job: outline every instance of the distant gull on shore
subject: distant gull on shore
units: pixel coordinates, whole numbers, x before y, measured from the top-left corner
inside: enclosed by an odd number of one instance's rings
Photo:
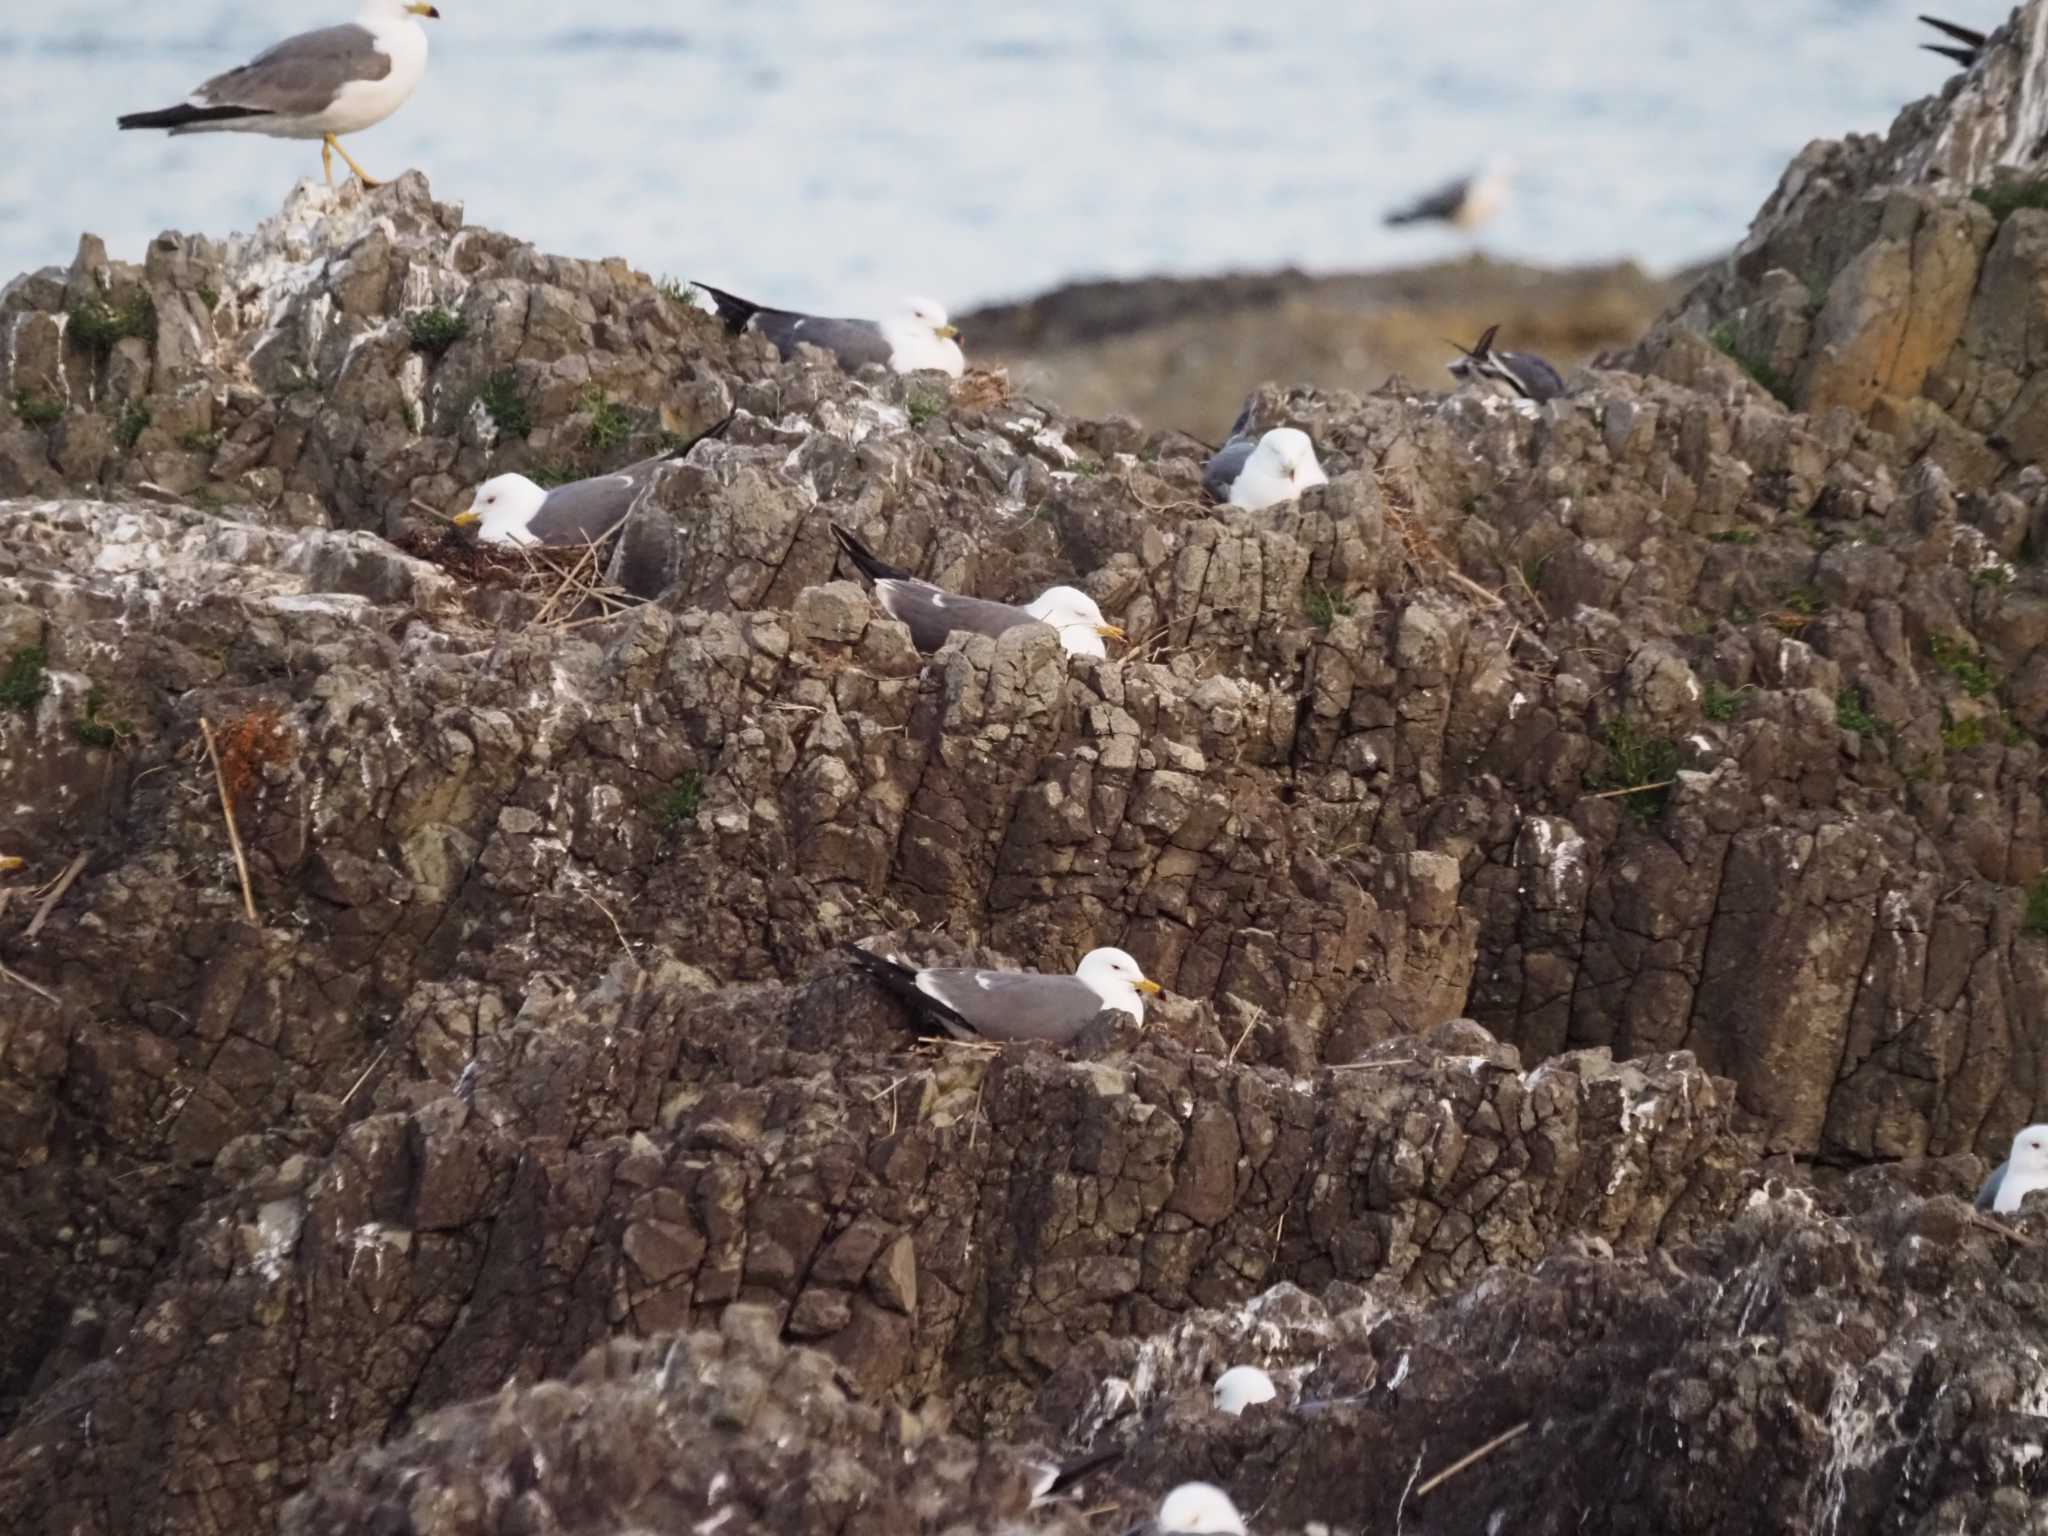
[[[858,536],[835,522],[829,528],[847,557],[872,587],[877,604],[891,617],[908,626],[915,648],[928,654],[941,648],[949,634],[962,630],[994,637],[1024,624],[1041,623],[1054,627],[1067,654],[1099,658],[1106,657],[1105,638],[1126,639],[1123,630],[1107,622],[1095,600],[1074,586],[1052,586],[1028,604],[1016,605],[949,592],[881,560]]]
[[[1278,1393],[1271,1376],[1258,1366],[1243,1365],[1230,1368],[1220,1375],[1212,1387],[1212,1403],[1217,1411],[1233,1417],[1241,1415],[1246,1407],[1274,1400]]]
[[[1977,1208],[2000,1214],[2011,1214],[2019,1211],[2024,1197],[2035,1190],[2048,1189],[2048,1125],[2036,1124],[2022,1129],[2015,1137],[2007,1160],[1992,1171],[1979,1191],[1974,1203]]]
[[[1146,977],[1136,959],[1118,948],[1090,950],[1071,975],[954,967],[919,968],[856,946],[847,947],[855,962],[928,1020],[959,1040],[1002,1042],[1042,1041],[1065,1046],[1105,1009],[1130,1013],[1142,1026],[1145,995],[1158,995],[1164,989]]]
[[[1483,170],[1439,187],[1384,216],[1389,227],[1428,222],[1443,222],[1465,230],[1475,229],[1495,216],[1506,202],[1513,169],[1512,161],[1501,159],[1489,163]]]
[[[1230,1497],[1222,1489],[1206,1482],[1188,1482],[1177,1486],[1166,1495],[1153,1518],[1132,1527],[1126,1536],[1222,1536],[1249,1536],[1243,1519]]]
[[[1947,57],[1966,69],[1974,65],[1988,40],[1986,33],[1923,14],[1917,19],[1954,40],[1953,44],[1925,43],[1920,45],[1923,49]]]
[[[591,477],[546,489],[522,473],[505,473],[481,483],[469,508],[451,519],[456,527],[477,526],[480,543],[504,546],[547,547],[580,546],[600,540],[620,524],[639,495],[665,466],[681,462],[702,440],[722,433],[735,417],[736,412],[683,445],[610,474]]]
[[[873,363],[903,374],[934,369],[959,379],[966,368],[957,330],[951,323],[944,307],[928,299],[905,299],[901,309],[879,321],[828,318],[766,307],[698,281],[694,285],[711,298],[721,319],[735,335],[750,330],[767,337],[786,361],[794,356],[799,344],[810,344],[832,353],[849,373]]]
[[[1464,382],[1498,384],[1521,398],[1541,402],[1562,396],[1566,391],[1563,379],[1553,365],[1536,354],[1497,350],[1493,345],[1499,326],[1488,326],[1474,347],[1468,350],[1455,342],[1450,342],[1464,355],[1447,365],[1449,373]]]
[[[1204,488],[1215,501],[1254,511],[1294,500],[1308,489],[1328,484],[1309,435],[1295,428],[1276,428],[1254,439],[1249,430],[1252,408],[1247,402],[1221,448],[1211,457],[1204,472]]]
[[[338,152],[366,189],[379,186],[339,144],[338,136],[364,130],[391,116],[411,95],[424,75],[430,47],[418,17],[439,18],[434,5],[403,0],[364,0],[355,22],[298,34],[269,48],[249,63],[207,80],[181,105],[157,111],[128,114],[117,119],[119,129],[167,129],[173,136],[206,132],[249,132],[284,138],[321,139],[325,181],[332,186],[332,157]]]

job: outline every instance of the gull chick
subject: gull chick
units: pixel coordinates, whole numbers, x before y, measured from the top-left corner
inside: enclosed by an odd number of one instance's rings
[[[1067,1045],[1104,1010],[1123,1011],[1143,1024],[1146,996],[1162,994],[1161,985],[1146,978],[1138,961],[1121,949],[1105,947],[1089,951],[1071,975],[954,967],[919,968],[856,946],[848,946],[854,961],[927,1021],[959,1040],[1002,1042],[1039,1041]]]
[[[332,158],[337,152],[367,189],[379,186],[340,145],[338,136],[362,131],[384,120],[405,103],[423,78],[430,45],[418,18],[439,18],[435,6],[410,0],[365,0],[354,22],[299,34],[282,41],[244,65],[206,81],[183,104],[158,111],[129,114],[116,119],[119,129],[167,129],[173,136],[200,132],[249,132],[284,138],[320,139],[326,184],[332,185]]]
[[[949,634],[959,630],[995,636],[1026,623],[1045,623],[1055,628],[1068,655],[1106,658],[1105,638],[1126,639],[1122,629],[1106,621],[1094,599],[1074,587],[1061,585],[1050,588],[1028,604],[1016,605],[952,593],[881,560],[858,536],[835,522],[829,526],[842,551],[872,587],[876,601],[883,611],[909,628],[915,647],[928,654],[941,648]]]
[[[907,298],[897,310],[879,321],[822,317],[766,307],[700,282],[693,284],[711,298],[721,319],[735,336],[749,330],[767,337],[786,361],[794,356],[799,344],[810,344],[832,353],[849,373],[869,364],[881,364],[902,375],[931,369],[959,379],[965,366],[957,328],[952,325],[944,307],[929,299]]]

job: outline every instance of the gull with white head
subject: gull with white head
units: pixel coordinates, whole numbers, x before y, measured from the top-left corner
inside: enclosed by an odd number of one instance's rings
[[[1128,952],[1110,946],[1089,951],[1071,975],[955,967],[919,967],[857,946],[848,946],[854,961],[910,1006],[920,1019],[958,1039],[1001,1042],[1040,1041],[1065,1046],[1103,1011],[1122,1011],[1143,1024],[1146,998],[1163,992]]]
[[[1991,1172],[1974,1201],[1977,1208],[2001,1214],[2018,1213],[2026,1195],[2036,1190],[2048,1189],[2048,1125],[2036,1124],[2024,1128],[2015,1136],[2007,1160]]]
[[[1217,1486],[1204,1482],[1186,1482],[1172,1489],[1163,1500],[1148,1528],[1165,1536],[1248,1536],[1247,1528],[1241,1515],[1227,1493]],[[1137,1530],[1144,1531],[1148,1525],[1141,1525]]]
[[[1394,226],[1441,221],[1461,230],[1472,230],[1496,216],[1506,202],[1515,168],[1512,158],[1498,156],[1479,171],[1431,190],[1411,203],[1386,214],[1385,224]]]
[[[882,611],[908,627],[914,644],[923,653],[935,652],[956,630],[995,636],[1024,624],[1041,623],[1055,628],[1067,655],[1106,658],[1105,639],[1125,639],[1123,630],[1107,622],[1094,599],[1073,586],[1055,585],[1026,604],[1013,604],[952,593],[883,561],[854,533],[835,522],[829,526],[842,551],[871,587]]]
[[[718,315],[734,335],[750,331],[767,337],[785,360],[792,358],[800,345],[811,344],[833,354],[848,372],[877,363],[901,374],[933,370],[959,379],[965,366],[957,328],[952,325],[944,307],[931,299],[909,298],[879,321],[823,317],[768,307],[700,282],[693,285],[711,298]]]
[[[362,131],[388,118],[410,97],[425,73],[430,45],[419,18],[439,18],[438,9],[422,0],[365,0],[354,22],[295,35],[261,53],[251,62],[204,82],[180,106],[118,117],[120,129],[164,129],[175,135],[208,132],[249,132],[278,137],[322,140],[323,171],[331,187],[333,154],[338,153],[366,188],[379,186],[339,144],[339,136]]]
[[[1232,1417],[1239,1416],[1249,1406],[1274,1400],[1277,1396],[1277,1389],[1270,1375],[1258,1366],[1242,1365],[1228,1369],[1218,1377],[1212,1388],[1212,1403],[1217,1411]]]
[[[1204,471],[1204,488],[1216,501],[1254,511],[1293,501],[1305,491],[1328,483],[1310,437],[1297,428],[1279,427],[1254,438],[1249,429],[1254,405],[1248,400],[1221,448],[1213,455]]]

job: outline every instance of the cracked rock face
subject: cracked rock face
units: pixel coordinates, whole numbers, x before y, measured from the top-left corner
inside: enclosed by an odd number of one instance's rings
[[[565,262],[463,221],[415,176],[372,194],[303,190],[253,237],[158,240],[138,267],[97,246],[0,294],[5,397],[30,402],[0,433],[0,759],[0,982],[0,1501],[32,1532],[319,1530],[788,1528],[777,1489],[815,1482],[822,1528],[990,1524],[1023,1514],[1017,1444],[1076,1450],[1159,1420],[1107,1495],[1134,1512],[1184,1476],[1228,1482],[1259,1523],[1446,1529],[1760,1530],[2024,1530],[2031,1363],[1982,1377],[1993,1336],[2038,1354],[2029,1257],[1951,1202],[2044,1106],[2041,731],[2048,726],[2048,480],[2019,454],[2043,372],[2013,320],[2041,289],[2030,213],[1895,177],[1759,224],[1760,248],[1840,259],[1818,310],[1761,271],[1731,345],[1817,406],[1794,415],[1682,323],[1552,403],[1261,388],[1254,421],[1310,431],[1331,483],[1258,515],[1204,504],[1200,445],[1123,420],[1072,421],[975,374],[955,388],[775,358],[618,262]],[[1120,944],[1170,989],[1140,1029],[1111,1014],[1068,1052],[933,1048],[836,951],[872,937],[920,957],[1067,969],[1091,946]],[[637,595],[482,556],[439,524],[488,473],[593,474],[652,454],[732,416],[641,498],[605,571],[651,573]],[[1070,580],[1133,639],[1096,662],[1029,628],[921,654],[836,563],[830,520],[947,588],[1015,601]],[[1229,1343],[1341,1406],[1198,1425],[1201,1380]],[[1915,1159],[1917,1199],[1854,1179],[1833,1215],[1781,1187],[1792,1158],[1833,1170]],[[1540,1427],[1424,1497],[1417,1481],[1520,1418]],[[1745,255],[1694,297],[1717,324],[1749,264]],[[1769,1496],[1734,1504],[1768,1447]]]

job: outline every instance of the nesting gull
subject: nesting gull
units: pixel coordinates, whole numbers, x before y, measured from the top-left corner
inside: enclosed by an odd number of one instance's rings
[[[1974,65],[1988,40],[1987,34],[1935,17],[1922,14],[1917,19],[1954,40],[1954,44],[1922,43],[1921,48],[1946,57],[1967,69]]]
[[[1471,350],[1452,342],[1463,355],[1447,365],[1450,373],[1462,381],[1483,384],[1498,384],[1514,395],[1539,403],[1562,396],[1567,390],[1557,368],[1536,354],[1499,350],[1492,345],[1499,328],[1497,324],[1489,326]]]
[[[1215,1410],[1233,1417],[1239,1416],[1247,1406],[1274,1400],[1278,1393],[1271,1376],[1260,1367],[1245,1365],[1230,1368],[1221,1374],[1213,1385],[1212,1399]]]
[[[409,98],[425,73],[430,45],[418,18],[439,18],[435,6],[415,0],[364,0],[355,22],[297,34],[263,52],[249,63],[206,81],[180,106],[118,117],[120,130],[162,128],[174,135],[205,132],[253,132],[277,137],[322,140],[323,172],[331,187],[333,154],[338,153],[367,189],[378,185],[339,144],[338,136],[368,129],[392,114]]]
[[[1100,658],[1106,657],[1105,638],[1125,639],[1124,631],[1106,621],[1094,599],[1074,587],[1052,586],[1029,604],[1015,605],[953,593],[884,562],[853,532],[833,522],[831,531],[850,561],[872,585],[876,601],[883,611],[909,628],[914,645],[925,654],[940,649],[949,634],[962,630],[994,637],[1023,624],[1042,623],[1054,627],[1067,654]]]
[[[878,321],[821,317],[766,307],[698,281],[693,285],[709,295],[726,327],[735,335],[750,330],[767,337],[785,360],[792,358],[800,344],[813,345],[832,353],[849,373],[869,364],[881,364],[900,374],[936,369],[958,379],[965,371],[958,330],[950,322],[944,307],[929,299],[905,299],[900,310]]]
[[[1249,430],[1252,406],[1248,403],[1235,421],[1225,443],[1211,458],[1204,472],[1204,488],[1216,501],[1251,510],[1259,510],[1297,499],[1307,489],[1328,484],[1309,435],[1295,428],[1276,428],[1254,439]]]
[[[1136,959],[1118,948],[1090,950],[1071,975],[951,967],[921,968],[852,945],[848,948],[857,963],[919,1013],[957,1039],[1002,1042],[1042,1041],[1065,1046],[1105,1009],[1126,1012],[1143,1025],[1145,995],[1159,995],[1164,989],[1146,977]]]
[[[2048,1189],[2048,1125],[2036,1124],[2022,1129],[2014,1138],[2008,1159],[1992,1171],[1975,1199],[1976,1208],[2009,1215],[2019,1211],[2024,1197],[2035,1190]]]
[[[586,478],[548,489],[519,473],[504,473],[480,484],[470,508],[451,519],[456,526],[478,525],[478,540],[485,544],[534,547],[580,546],[603,538],[625,518],[634,502],[662,468],[682,461],[701,441],[725,431],[736,412],[682,446],[609,474]]]
[[[1138,1536],[1143,1533],[1158,1533],[1162,1536],[1249,1536],[1243,1518],[1226,1492],[1210,1483],[1189,1481],[1174,1488],[1163,1499],[1155,1516],[1133,1528],[1126,1536]]]
[[[1506,202],[1513,169],[1512,162],[1498,159],[1479,172],[1444,185],[1385,215],[1385,224],[1392,226],[1441,221],[1463,230],[1472,230],[1494,217]]]

